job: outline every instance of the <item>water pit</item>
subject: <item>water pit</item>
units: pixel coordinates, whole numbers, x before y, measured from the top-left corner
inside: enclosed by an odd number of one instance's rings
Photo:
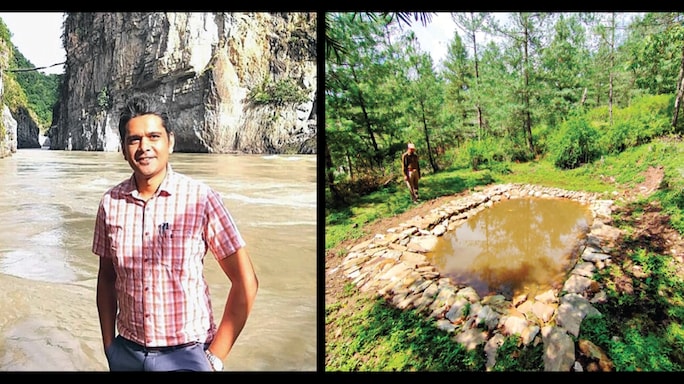
[[[500,294],[509,299],[520,294],[536,295],[549,289],[562,287],[565,277],[577,258],[581,243],[591,227],[592,215],[587,206],[572,200],[557,198],[522,197],[501,201],[469,218],[459,226],[443,234],[437,241],[433,249],[426,253],[427,260],[437,268],[442,276],[448,277],[457,285],[471,286],[482,297],[492,294]]]
[[[399,309],[411,309],[433,319],[438,328],[452,334],[452,338],[470,350],[483,343],[489,370],[495,363],[496,350],[509,335],[519,335],[524,345],[544,343],[544,371],[559,371],[577,370],[575,343],[571,337],[578,337],[581,323],[586,316],[601,315],[592,304],[605,302],[606,294],[599,283],[593,279],[595,273],[612,263],[610,253],[621,231],[610,225],[613,200],[600,200],[598,194],[531,185],[503,184],[489,186],[465,196],[455,198],[423,216],[419,215],[353,246],[338,268],[328,272],[333,274],[338,270],[363,292],[374,292]]]

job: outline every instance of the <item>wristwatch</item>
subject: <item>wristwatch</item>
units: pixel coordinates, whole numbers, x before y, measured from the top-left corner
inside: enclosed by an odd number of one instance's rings
[[[213,354],[207,349],[205,352],[208,359],[213,370],[214,371],[223,371],[223,364],[222,360]]]

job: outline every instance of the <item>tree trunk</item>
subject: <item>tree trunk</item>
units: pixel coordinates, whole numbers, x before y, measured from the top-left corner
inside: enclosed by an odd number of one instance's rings
[[[428,126],[425,115],[425,108],[421,100],[421,107],[423,119],[423,128],[427,149],[428,159],[432,169],[434,173],[439,171],[439,167],[433,157],[430,141],[429,131]],[[422,178],[422,173],[421,176]]]
[[[676,129],[678,117],[678,114],[683,96],[684,92],[684,44],[682,50],[682,55],[679,74],[677,92],[674,105],[672,124],[673,129]]]
[[[433,158],[431,146],[430,141],[429,131],[426,124],[425,126],[424,124],[424,133],[427,147],[428,157],[429,161],[434,173],[439,171],[439,167],[434,158]]]
[[[332,200],[332,205],[337,205],[341,203],[345,202],[344,198],[339,192],[334,182],[334,167],[328,145],[326,142],[325,147],[325,153],[326,179],[326,183],[331,192]]]
[[[479,67],[479,63],[477,51],[476,36],[475,32],[473,30],[471,37],[473,45],[474,58],[475,80],[477,87],[478,91],[476,92],[481,92],[480,88]],[[478,123],[478,141],[480,141],[484,130],[484,126],[482,112],[482,108],[480,104],[479,95],[478,96],[476,102],[477,117]],[[472,11],[471,13],[471,21],[472,19]]]
[[[373,150],[373,154],[371,160],[372,165],[374,161],[378,166],[382,167],[382,160],[378,145],[375,136],[365,104],[364,96],[359,89],[358,99],[359,105],[361,107],[362,113],[364,117],[364,123],[372,145]],[[360,83],[357,76],[353,66],[351,68],[353,77],[357,83]]]
[[[614,78],[613,74],[614,64],[615,38],[615,31],[616,27],[615,22],[615,13],[611,13],[611,28],[610,49],[609,56],[610,54],[609,83],[609,98],[608,102],[609,120],[609,125],[612,126],[613,124],[613,82]]]
[[[525,111],[523,115],[524,121],[524,131],[528,147],[532,156],[536,155],[534,147],[531,129],[532,121],[531,123],[530,104],[530,98],[529,61],[528,43],[530,39],[528,33],[527,27],[526,25],[525,32],[523,65],[524,77],[524,90],[523,94]]]
[[[353,171],[351,157],[348,150],[345,151],[345,156],[347,160],[348,168],[349,179],[352,180],[354,179],[354,173]]]

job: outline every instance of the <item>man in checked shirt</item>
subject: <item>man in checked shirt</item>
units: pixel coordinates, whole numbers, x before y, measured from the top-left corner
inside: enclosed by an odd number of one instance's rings
[[[126,104],[120,115],[119,126],[123,154],[133,171],[132,176],[105,192],[99,204],[94,231],[92,251],[100,257],[96,298],[104,350],[111,371],[221,371],[226,358],[250,314],[258,289],[258,280],[243,239],[219,194],[206,185],[174,171],[168,161],[174,146],[174,135],[169,126],[168,116],[152,98],[143,95],[134,97]],[[207,250],[211,251],[231,283],[223,314],[217,326],[214,319],[208,286],[203,276],[203,260]]]

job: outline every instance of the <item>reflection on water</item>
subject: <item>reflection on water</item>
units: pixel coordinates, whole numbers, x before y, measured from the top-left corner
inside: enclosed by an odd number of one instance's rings
[[[0,226],[8,229],[0,235],[0,252],[3,256],[0,260],[0,271],[7,274],[35,280],[67,283],[85,278],[88,271],[80,270],[83,265],[73,258],[73,250],[90,246],[87,239],[82,235],[92,230],[92,224],[86,215],[74,213],[68,204],[52,203],[49,198],[31,203],[18,203],[10,215],[4,209],[11,209],[11,204],[2,204],[3,222]],[[32,194],[32,196],[39,196],[42,194]]]
[[[525,292],[534,294],[562,283],[576,253],[580,239],[588,232],[591,216],[589,209],[577,202],[565,199],[548,199],[523,198],[502,201],[478,213],[454,230],[447,233],[438,240],[435,248],[428,255],[428,259],[446,276],[452,278],[453,282],[473,287],[481,297],[495,292],[510,297]]]
[[[95,301],[95,290],[98,260],[91,252],[92,232],[98,203],[104,191],[130,176],[132,172],[120,153],[60,151],[26,149],[0,161],[0,292],[0,309],[0,371],[31,371],[35,370],[82,371],[106,370]],[[316,157],[309,155],[276,156],[173,153],[171,157],[172,168],[208,184],[219,192],[241,231],[260,280],[260,289],[250,318],[225,363],[225,371],[316,371]],[[212,301],[217,318],[221,316],[230,284],[211,254],[205,260],[205,272],[212,294]]]

